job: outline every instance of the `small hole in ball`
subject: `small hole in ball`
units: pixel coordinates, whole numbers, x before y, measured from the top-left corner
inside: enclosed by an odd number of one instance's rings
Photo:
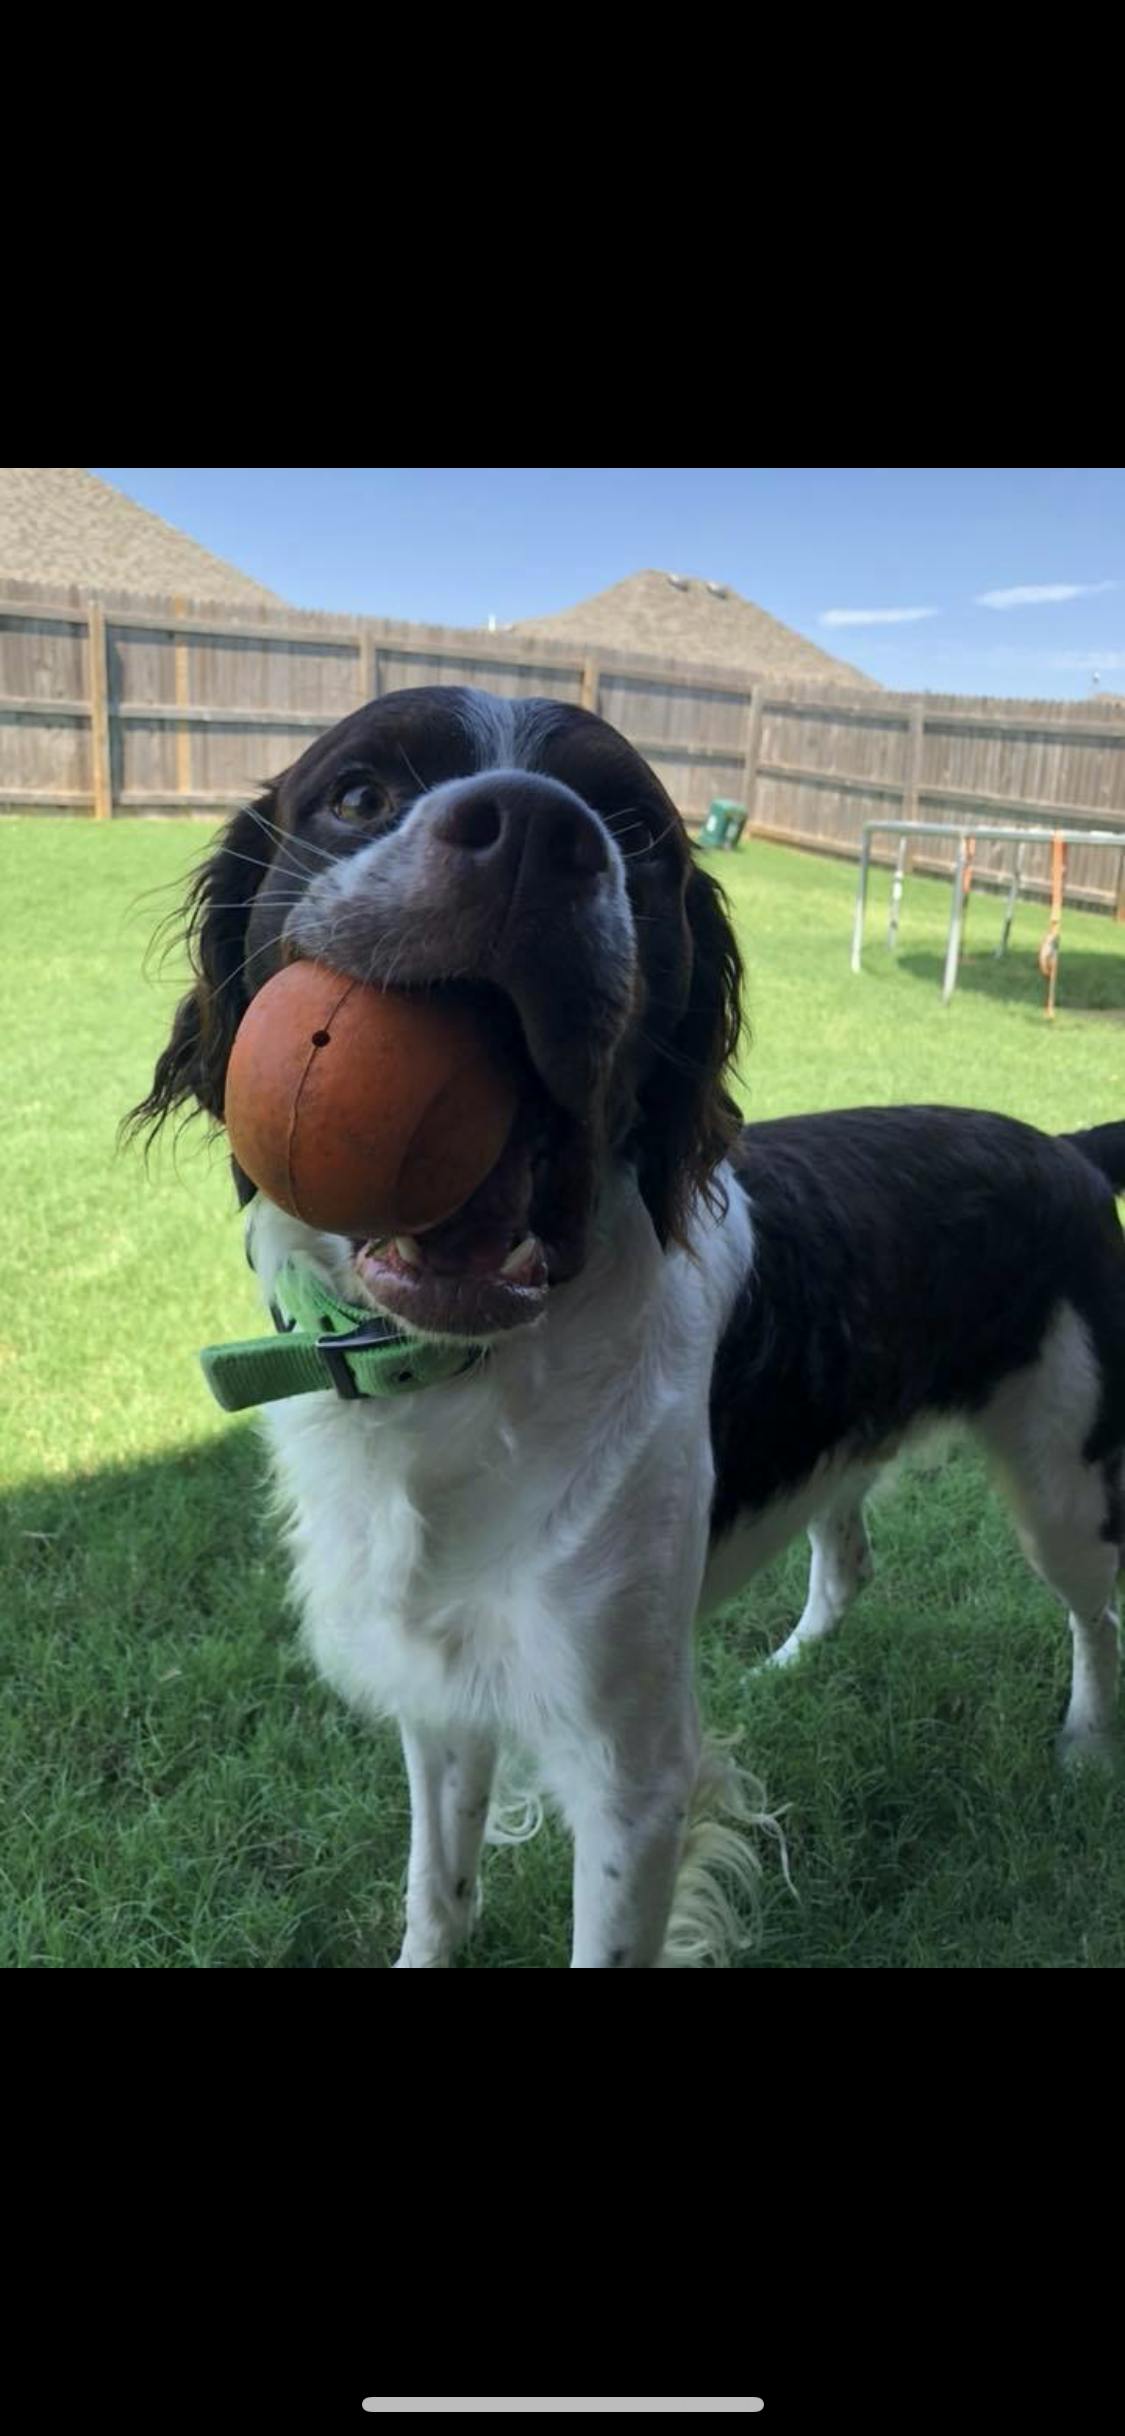
[[[313,1033],[311,1037],[311,1044],[315,1047],[322,1047],[330,1044],[331,1035],[329,1031],[322,1029]]]

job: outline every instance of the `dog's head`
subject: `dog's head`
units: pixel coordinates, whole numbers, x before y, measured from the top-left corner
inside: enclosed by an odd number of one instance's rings
[[[550,1288],[580,1270],[606,1165],[630,1162],[661,1245],[687,1243],[697,1199],[716,1199],[715,1173],[740,1123],[724,1079],[740,1029],[740,959],[718,888],[694,859],[680,816],[644,759],[605,721],[574,706],[435,686],[384,696],[339,723],[227,827],[190,886],[184,921],[196,976],[132,1124],[152,1131],[185,1102],[221,1119],[229,1051],[249,1000],[286,960],[307,955],[364,981],[418,989],[446,984],[468,994],[518,1060],[524,1081],[520,1114],[500,1164],[459,1213],[418,1240],[351,1246],[357,1296],[423,1333],[486,1336],[539,1315]]]

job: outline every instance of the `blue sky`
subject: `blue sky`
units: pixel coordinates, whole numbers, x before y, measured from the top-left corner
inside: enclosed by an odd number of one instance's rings
[[[1098,674],[1102,691],[1125,693],[1125,469],[418,469],[90,469],[299,606],[470,626],[549,614],[648,565],[724,581],[793,627],[890,686],[1017,696],[1087,697]]]

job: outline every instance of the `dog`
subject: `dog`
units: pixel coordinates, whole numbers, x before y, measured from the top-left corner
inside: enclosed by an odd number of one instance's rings
[[[229,823],[192,882],[183,918],[195,975],[132,1127],[150,1133],[184,1107],[221,1121],[227,1059],[246,1005],[287,958],[312,957],[368,984],[462,992],[521,1062],[520,1112],[500,1163],[458,1214],[419,1237],[367,1242],[314,1231],[266,1200],[234,1165],[250,1261],[280,1334],[254,1350],[276,1367],[303,1347],[302,1393],[260,1368],[258,1386],[285,1503],[305,1641],[318,1672],[362,1715],[398,1720],[412,1817],[401,1968],[448,1965],[471,1928],[499,1752],[522,1750],[574,1835],[572,1967],[649,1967],[679,1959],[717,1959],[722,1899],[692,1946],[688,1880],[725,1856],[697,1814],[709,1775],[693,1689],[693,1628],[805,1528],[813,1550],[806,1607],[775,1659],[785,1663],[836,1627],[870,1566],[863,1500],[885,1461],[931,1422],[965,1422],[994,1462],[1030,1560],[1069,1608],[1074,1670],[1064,1745],[1100,1755],[1111,1745],[1117,1670],[1116,1582],[1125,1534],[1125,1254],[1114,1189],[1125,1186],[1125,1121],[1054,1139],[1004,1116],[944,1107],[862,1109],[743,1125],[728,1079],[742,1030],[740,954],[721,894],[654,771],[612,726],[575,705],[434,686],[384,696],[341,721]]]

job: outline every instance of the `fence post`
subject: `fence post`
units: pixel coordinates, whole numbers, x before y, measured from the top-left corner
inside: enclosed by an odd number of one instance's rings
[[[106,624],[104,610],[99,599],[89,603],[87,618],[94,805],[95,818],[108,820],[112,815],[112,767],[110,738]]]
[[[752,685],[749,700],[749,711],[744,758],[744,775],[743,788],[746,804],[747,828],[753,825],[765,692],[764,682],[759,680]]]
[[[192,783],[191,733],[186,720],[176,723],[176,785],[178,797],[190,798]],[[174,635],[174,690],[176,705],[185,710],[190,702],[188,638],[178,633]],[[174,617],[187,615],[187,602],[184,596],[175,596],[172,605]]]
[[[582,707],[594,713],[598,713],[600,688],[600,666],[596,656],[590,656],[585,659],[582,668],[580,702]]]
[[[357,634],[358,660],[357,678],[358,686],[357,700],[360,707],[373,699],[377,691],[374,635],[368,628],[361,628]]]

